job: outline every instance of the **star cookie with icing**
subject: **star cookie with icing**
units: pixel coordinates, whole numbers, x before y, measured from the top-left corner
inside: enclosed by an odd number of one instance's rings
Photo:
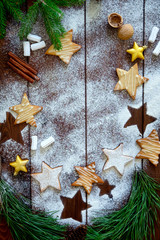
[[[47,50],[45,54],[58,56],[61,60],[67,64],[69,64],[71,59],[72,55],[81,49],[81,46],[77,44],[76,44],[73,42],[72,41],[73,30],[72,29],[63,35],[65,36],[63,37],[61,37],[62,49],[58,51],[59,50],[55,50],[53,45],[52,44],[48,50]]]
[[[10,107],[9,109],[17,113],[18,115],[16,119],[14,124],[19,124],[24,122],[28,123],[32,126],[37,127],[36,122],[34,118],[34,115],[41,111],[43,108],[43,107],[32,105],[30,104],[26,93],[24,93],[21,104]]]
[[[75,186],[83,186],[87,193],[88,194],[90,194],[92,188],[92,184],[95,183],[104,183],[104,182],[99,176],[95,174],[95,162],[92,162],[91,164],[85,167],[76,166],[75,168],[79,175],[79,179],[70,185]]]
[[[142,150],[137,154],[136,158],[141,159],[148,159],[153,165],[157,166],[158,164],[159,157],[160,151],[160,143],[157,131],[154,129],[149,135],[148,137],[139,139],[136,141],[141,148]]]
[[[52,187],[58,190],[61,190],[61,187],[59,177],[62,170],[62,166],[57,167],[53,168],[52,168],[44,162],[42,162],[42,172],[38,173],[33,173],[30,175],[40,183],[40,186],[41,192],[45,191],[48,187]]]
[[[133,161],[133,157],[129,156],[123,155],[123,144],[120,144],[118,147],[112,150],[108,149],[102,149],[102,150],[107,157],[108,160],[107,161],[104,166],[103,170],[107,170],[111,168],[115,168],[120,174],[121,175],[123,175],[124,171],[125,165],[130,162]]]
[[[119,90],[123,90],[126,89],[131,97],[133,98],[131,99],[135,99],[136,95],[136,91],[138,86],[142,85],[144,83],[149,80],[148,78],[140,76],[138,73],[138,65],[137,63],[133,66],[132,66],[128,72],[122,69],[117,68],[117,74],[119,78],[119,80],[114,89],[115,91]]]
[[[135,41],[132,49],[128,49],[127,52],[128,53],[132,55],[132,59],[131,60],[132,62],[136,60],[138,58],[142,59],[143,61],[144,59],[143,51],[148,47],[146,46],[139,47],[137,43]]]
[[[11,162],[10,165],[11,166],[15,168],[14,175],[14,176],[18,175],[19,171],[27,172],[26,164],[27,164],[29,160],[27,159],[22,160],[19,155],[17,155],[16,160],[15,162]]]

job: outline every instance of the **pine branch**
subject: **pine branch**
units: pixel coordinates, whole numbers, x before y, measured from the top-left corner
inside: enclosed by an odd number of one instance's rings
[[[18,6],[18,7],[23,6],[21,5],[27,1],[25,0],[13,0],[14,4]]]
[[[27,36],[31,31],[36,21],[38,16],[39,10],[40,1],[39,0],[33,4],[29,9],[28,12],[24,18],[21,23],[21,27],[19,33],[20,40],[24,40],[22,39],[27,37]]]
[[[11,188],[5,181],[1,180],[0,183],[0,211],[4,216],[7,222],[8,226],[10,226],[11,231],[14,239],[17,240],[57,240],[64,239],[64,231],[66,230],[64,226],[63,225],[59,225],[56,218],[54,218],[50,215],[44,212],[36,211],[31,210],[25,203],[27,201],[24,197],[16,195],[14,189]]]
[[[18,21],[22,21],[24,16],[21,10],[20,11],[20,7],[17,3],[16,5],[16,0],[2,0],[4,5],[8,12],[12,15],[14,19]]]
[[[60,37],[62,36],[65,31],[65,30],[61,22],[63,15],[62,11],[50,0],[45,0],[45,4],[43,3],[41,4],[41,8],[42,16],[43,16],[46,29],[47,32],[50,38],[52,43],[57,50],[60,50],[62,47],[61,40],[60,42]]]
[[[5,37],[6,31],[6,24],[7,22],[5,12],[4,6],[2,2],[0,2],[0,39],[3,39]]]
[[[74,6],[82,5],[85,1],[86,0],[54,0],[54,3],[59,6],[69,7]]]
[[[135,179],[133,184],[132,191],[130,198],[127,204],[123,208],[118,211],[112,213],[112,214],[102,217],[94,219],[93,222],[94,223],[93,227],[89,227],[87,235],[86,240],[94,240],[92,239],[101,240],[118,240],[116,239],[123,240],[152,240],[152,235],[156,234],[155,233],[155,223],[160,224],[158,217],[157,210],[160,210],[160,197],[157,193],[157,190],[160,190],[160,185],[156,182],[143,171],[141,171],[135,174]]]

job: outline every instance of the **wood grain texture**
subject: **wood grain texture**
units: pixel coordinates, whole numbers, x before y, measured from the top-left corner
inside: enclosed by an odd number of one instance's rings
[[[126,165],[123,177],[121,177],[114,168],[110,169],[106,171],[102,171],[106,158],[102,152],[101,148],[114,149],[121,143],[124,143],[124,155],[126,155],[134,157],[139,149],[136,144],[136,140],[139,135],[139,131],[136,126],[130,128],[124,128],[125,123],[128,119],[130,115],[127,108],[128,104],[136,107],[141,105],[142,101],[142,87],[137,88],[136,100],[132,100],[126,91],[122,91],[114,92],[114,87],[118,81],[118,77],[116,73],[116,68],[124,69],[128,71],[132,65],[130,58],[130,55],[125,51],[133,46],[133,41],[138,41],[139,46],[143,44],[143,2],[137,1],[122,1],[92,1],[87,1],[87,14],[86,33],[87,55],[87,118],[88,140],[88,147],[87,151],[88,155],[88,165],[93,159],[96,163],[98,174],[102,179],[107,179],[111,185],[117,186],[112,191],[113,199],[109,198],[107,195],[99,196],[99,189],[95,186],[88,198],[93,207],[88,210],[88,217],[89,221],[98,214],[103,215],[121,207],[124,203],[123,199],[127,199],[130,193],[132,182],[132,176],[135,168],[133,162]],[[117,30],[110,27],[107,23],[107,17],[111,12],[116,12],[123,16],[124,22],[132,24],[134,29],[134,34],[132,38],[127,41],[120,40],[117,36]],[[143,65],[142,61],[137,60],[139,68],[139,74],[142,75],[142,69]],[[137,12],[136,10],[138,5],[139,11]],[[143,119],[139,119],[140,123]]]
[[[20,103],[24,92],[27,92],[27,85],[25,81],[18,75],[11,70],[7,65],[8,57],[7,52],[11,51],[17,55],[25,61],[25,59],[23,56],[23,52],[22,43],[19,39],[17,34],[19,27],[17,23],[11,18],[8,22],[7,33],[5,39],[0,41],[0,122],[2,123],[6,118],[6,112],[8,112],[10,106]],[[17,155],[19,155],[23,158],[29,158],[29,142],[28,135],[29,131],[27,126],[22,132],[22,136],[24,141],[24,145],[18,143],[11,139],[4,143],[0,144],[0,152],[2,169],[1,174],[3,178],[17,190],[17,192],[21,193],[26,197],[30,198],[30,174],[21,172],[17,177],[14,177],[13,174],[14,169],[8,163],[15,161]],[[29,170],[29,165],[27,167]]]
[[[158,33],[158,35],[154,43],[152,44],[148,43],[149,36],[151,32],[153,26],[158,26],[160,22],[160,14],[159,10],[160,6],[160,2],[158,1],[157,1],[153,4],[151,0],[146,0],[145,3],[145,19],[144,40],[144,44],[148,44],[148,48],[145,54],[144,69],[144,74],[148,76],[150,80],[144,87],[144,102],[147,102],[148,109],[152,116],[154,115],[157,119],[158,120],[149,125],[148,126],[144,134],[144,138],[145,137],[154,129],[158,130],[159,137],[160,139],[160,133],[159,118],[160,114],[159,101],[159,95],[160,87],[159,82],[160,70],[160,66],[159,57],[154,56],[152,53],[157,44],[160,39],[160,33]],[[152,177],[155,178],[160,184],[160,163],[156,166],[158,167],[153,166],[150,162],[146,161],[144,163],[144,168],[147,173]],[[156,223],[156,234],[155,239],[153,236],[153,240],[159,240],[160,238],[160,223],[157,225]],[[160,211],[159,213],[159,218],[160,216]]]
[[[73,42],[82,45],[82,49],[73,56],[68,67],[58,57],[43,55],[51,43],[46,33],[43,21],[40,16],[31,33],[40,35],[47,45],[46,49],[39,50],[31,53],[29,63],[38,70],[40,81],[30,85],[5,65],[8,60],[7,53],[10,50],[23,59],[22,45],[17,36],[18,26],[14,21],[10,21],[5,40],[0,40],[0,122],[4,121],[9,107],[20,103],[24,92],[28,94],[29,100],[32,104],[43,106],[44,110],[35,116],[37,124],[37,129],[26,127],[22,132],[25,145],[23,146],[10,140],[0,146],[0,150],[3,178],[16,187],[17,191],[32,199],[34,208],[50,211],[58,210],[57,216],[61,217],[63,210],[63,204],[60,197],[72,198],[80,188],[83,201],[93,206],[86,210],[82,211],[82,223],[90,222],[93,217],[97,216],[97,211],[104,214],[120,208],[127,202],[130,193],[132,176],[135,167],[133,163],[126,165],[123,177],[119,176],[114,169],[105,172],[101,171],[107,158],[102,154],[101,148],[115,149],[120,143],[124,142],[124,154],[135,157],[139,150],[136,140],[149,135],[154,127],[160,134],[159,123],[160,112],[159,103],[159,83],[160,69],[159,58],[153,56],[152,52],[156,45],[159,38],[159,34],[155,43],[149,45],[145,53],[145,61],[137,60],[140,75],[148,77],[149,81],[142,87],[137,88],[136,100],[132,100],[126,91],[114,92],[113,90],[118,80],[115,68],[121,68],[128,71],[132,65],[130,57],[126,50],[132,48],[134,40],[141,46],[148,43],[149,35],[153,26],[159,26],[160,15],[159,10],[160,4],[158,0],[153,1],[149,0],[140,1],[124,0],[115,1],[98,0],[86,0],[86,7],[64,9],[65,15],[63,22],[67,31],[73,28]],[[39,183],[31,179],[32,195],[30,197],[30,174],[23,173],[14,178],[9,162],[15,160],[17,153],[23,158],[28,158],[31,154],[32,172],[40,172],[42,160],[53,167],[64,165],[60,179],[62,191],[47,189],[44,193],[40,193]],[[91,194],[87,199],[83,188],[71,187],[71,183],[79,177],[73,166],[84,166],[94,161],[96,162],[96,172],[103,180],[107,179],[110,185],[116,185],[112,192],[112,198],[107,194],[100,194],[101,189],[94,185]],[[112,12],[116,12],[122,15],[124,22],[132,24],[134,28],[134,35],[130,40],[124,41],[118,39],[116,29],[112,29],[107,23],[107,16]],[[128,106],[138,109],[147,102],[147,114],[158,119],[152,122],[153,118],[145,117],[145,108],[142,108],[142,112],[135,114],[133,121],[137,119],[140,132],[135,124],[124,129],[125,124],[131,116],[128,110]],[[144,159],[143,166],[148,174],[160,181],[160,163],[156,168]],[[41,141],[52,135],[55,139],[55,143],[48,148],[43,150],[40,146]],[[86,229],[78,229],[67,233],[66,239],[77,239]],[[38,136],[38,148],[36,152],[30,150],[30,138],[33,134]],[[75,226],[79,225],[78,221],[66,218],[60,221]],[[160,240],[160,233],[157,226],[155,240]],[[141,160],[135,160],[136,166],[141,168]],[[28,8],[34,1],[28,0]],[[79,214],[78,210],[75,217]]]
[[[34,84],[29,86],[29,96],[30,102],[44,107],[40,114],[36,115],[37,129],[31,128],[31,135],[38,135],[38,148],[36,152],[31,151],[32,173],[41,171],[41,162],[44,161],[53,168],[63,165],[63,168],[60,176],[60,180],[62,191],[47,189],[42,193],[40,193],[38,182],[32,179],[32,199],[34,203],[33,207],[44,209],[47,211],[59,211],[55,214],[60,217],[64,207],[60,197],[72,198],[79,189],[76,187],[72,187],[71,184],[76,180],[78,175],[73,166],[85,166],[85,92],[84,69],[84,9],[82,5],[80,8],[62,9],[65,13],[64,21],[63,22],[67,31],[73,28],[73,42],[83,46],[81,50],[73,55],[69,65],[67,65],[56,56],[44,55],[51,43],[46,33],[43,21],[40,17],[34,27],[32,33],[35,34],[40,35],[46,43],[46,49],[39,50],[32,53],[29,61],[39,72],[40,81]],[[43,150],[40,146],[41,141],[51,136],[55,137],[55,143],[51,146]],[[79,225],[79,222],[70,218],[64,218],[60,221],[75,225]],[[86,224],[86,212],[85,209],[82,213],[82,223]],[[84,202],[86,202],[86,198],[85,191],[81,188],[82,197]],[[75,16],[75,25],[72,24],[73,22],[72,16]],[[80,18],[82,22],[78,22]]]
[[[0,220],[0,240],[13,240],[10,230],[10,228],[9,228],[7,223],[4,217],[1,217]]]

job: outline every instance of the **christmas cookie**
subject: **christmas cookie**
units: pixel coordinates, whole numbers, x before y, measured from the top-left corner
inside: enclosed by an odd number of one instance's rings
[[[117,68],[117,74],[119,78],[119,80],[114,89],[115,91],[119,90],[123,90],[126,89],[131,97],[134,99],[135,99],[136,95],[136,91],[137,87],[141,85],[150,79],[140,76],[138,73],[138,65],[137,63],[133,66],[132,66],[128,72],[122,69]]]
[[[62,170],[62,166],[57,167],[53,168],[52,168],[44,162],[42,162],[42,172],[38,173],[35,173],[31,174],[32,177],[37,180],[40,184],[40,186],[41,192],[45,191],[48,187],[52,187],[58,190],[61,190],[60,179],[59,181],[59,176]]]
[[[108,160],[107,161],[104,166],[103,170],[107,170],[114,167],[120,174],[121,175],[123,175],[124,171],[124,168],[126,164],[132,161],[133,161],[133,157],[128,156],[124,155],[123,154],[123,144],[120,144],[118,147],[113,150],[107,149],[102,149],[102,150],[107,157]]]
[[[73,30],[68,31],[61,39],[60,38],[62,45],[62,49],[58,51],[57,49],[56,51],[53,45],[49,46],[51,47],[46,51],[46,54],[51,55],[59,56],[60,59],[67,64],[69,64],[71,59],[72,55],[81,49],[81,46],[72,42],[72,38]]]
[[[90,194],[92,188],[92,184],[95,183],[104,183],[104,182],[99,176],[95,174],[95,162],[92,162],[91,164],[86,167],[82,167],[76,166],[75,168],[78,173],[80,178],[76,181],[73,184],[72,182],[72,186],[83,186],[87,193]]]
[[[32,105],[30,104],[26,93],[24,93],[21,104],[19,105],[17,105],[10,107],[10,110],[12,110],[18,114],[18,115],[15,121],[15,124],[19,124],[24,122],[28,123],[33,126],[36,127],[37,127],[36,122],[34,118],[34,115],[41,111],[43,108],[43,107]]]
[[[136,141],[138,144],[142,149],[137,155],[136,158],[141,159],[148,159],[153,165],[157,166],[159,158],[160,150],[160,143],[157,131],[154,128],[148,137],[139,139]]]

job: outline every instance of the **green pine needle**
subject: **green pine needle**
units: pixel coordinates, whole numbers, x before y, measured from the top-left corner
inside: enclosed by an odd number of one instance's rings
[[[20,4],[18,4],[17,5],[16,0],[2,0],[4,5],[8,12],[12,15],[14,19],[18,21],[22,21],[24,16],[21,10],[20,9]]]
[[[5,37],[6,31],[6,22],[7,22],[5,13],[4,6],[2,2],[0,2],[0,39],[3,39]]]
[[[59,6],[69,7],[74,6],[82,5],[85,1],[86,0],[54,0],[54,3]]]
[[[62,11],[50,0],[45,0],[45,2],[46,4],[41,3],[41,8],[42,16],[43,16],[46,29],[47,32],[50,38],[53,45],[54,45],[55,49],[59,50],[62,48],[62,44],[61,43],[60,38],[65,32],[65,30],[61,22],[63,15]]]
[[[21,23],[21,27],[19,33],[20,40],[24,40],[22,39],[27,37],[27,36],[31,31],[33,27],[33,26],[35,23],[36,22],[39,11],[39,5],[40,1],[39,0],[33,4],[29,9],[28,12],[24,18]]]
[[[160,223],[158,217],[157,210],[160,210],[160,197],[157,192],[160,190],[160,185],[155,180],[150,177],[142,170],[140,172],[136,172],[133,184],[130,198],[127,204],[123,208],[118,211],[112,213],[103,217],[100,217],[93,220],[93,227],[88,227],[88,231],[87,233],[86,240],[131,240],[151,240],[153,235],[155,234],[155,224],[159,225]]]
[[[64,231],[67,229],[62,225],[58,224],[57,219],[53,218],[50,214],[44,212],[36,211],[31,210],[25,203],[27,200],[21,196],[16,195],[13,190],[5,181],[1,180],[0,183],[0,210],[1,214],[3,214],[11,231],[14,240],[57,240],[64,239]]]

